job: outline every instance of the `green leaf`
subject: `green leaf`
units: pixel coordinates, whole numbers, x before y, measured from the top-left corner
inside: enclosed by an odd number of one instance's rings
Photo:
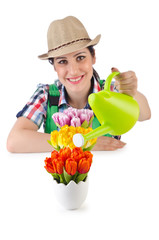
[[[67,183],[67,184],[72,180],[73,176],[68,174],[65,170],[64,168],[64,177]]]
[[[86,120],[82,123],[81,127],[86,128],[88,128],[88,122]]]
[[[77,178],[76,177],[76,181],[77,185],[80,181],[83,181],[86,177],[88,173],[84,173],[86,174],[79,174]]]
[[[76,182],[76,179],[79,174],[77,170],[76,172],[73,176],[72,180]]]
[[[59,175],[60,179],[60,183],[64,183],[66,186],[67,183],[64,176],[64,173],[60,174]]]
[[[90,120],[88,126],[89,128],[94,118],[94,115],[93,115]]]
[[[56,148],[53,146],[55,150],[59,151],[60,149],[60,147],[58,145]]]
[[[61,129],[61,127],[57,122],[55,123],[58,128]]]
[[[85,151],[91,151],[94,146],[95,146],[96,142],[94,144],[86,148],[82,148],[84,152]]]
[[[52,147],[52,144],[50,140],[47,140],[47,141]]]
[[[56,180],[59,184],[60,180],[59,174],[55,173],[51,173],[52,177],[53,175],[54,180]]]
[[[47,141],[55,150],[59,151],[60,149],[60,147],[58,145],[57,147],[53,146],[50,140],[47,140]]]

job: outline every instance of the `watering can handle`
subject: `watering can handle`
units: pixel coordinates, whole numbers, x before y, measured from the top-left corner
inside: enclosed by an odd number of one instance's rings
[[[109,91],[110,91],[110,88],[112,80],[114,77],[120,74],[120,72],[114,72],[110,74],[107,78],[105,82],[104,89],[104,90]]]

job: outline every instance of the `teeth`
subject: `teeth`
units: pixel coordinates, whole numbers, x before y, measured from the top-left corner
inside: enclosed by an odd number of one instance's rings
[[[69,79],[71,82],[75,82],[79,81],[82,77],[81,75],[81,77],[74,79],[69,78]]]

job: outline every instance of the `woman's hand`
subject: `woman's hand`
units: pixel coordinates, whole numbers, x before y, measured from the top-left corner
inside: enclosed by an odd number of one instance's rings
[[[93,148],[92,151],[111,151],[116,150],[122,148],[127,144],[121,141],[110,137],[102,136],[103,137],[99,137],[97,140],[97,142]]]
[[[135,72],[131,71],[129,71],[121,73],[115,77],[116,83],[115,81],[115,86],[117,90],[121,93],[123,93],[129,95],[133,97],[136,95],[137,91],[137,78]],[[120,71],[116,68],[112,68],[112,72],[116,71],[118,72]]]
[[[151,118],[151,111],[147,100],[145,96],[137,90],[137,79],[136,74],[132,71],[129,71],[121,73],[115,77],[116,83],[115,81],[115,85],[117,89],[120,93],[123,93],[132,96],[138,102],[140,110],[138,121],[142,121],[147,120]],[[116,71],[118,72],[120,71],[116,68],[111,68],[112,72]]]

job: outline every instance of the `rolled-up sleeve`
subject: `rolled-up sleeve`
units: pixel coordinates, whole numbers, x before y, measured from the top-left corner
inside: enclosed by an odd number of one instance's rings
[[[46,120],[47,105],[48,93],[49,89],[49,85],[39,84],[38,85],[36,90],[28,102],[21,111],[18,112],[16,116],[18,118],[22,116],[27,118],[28,119],[32,121],[40,128],[40,127],[43,122],[45,118]]]

